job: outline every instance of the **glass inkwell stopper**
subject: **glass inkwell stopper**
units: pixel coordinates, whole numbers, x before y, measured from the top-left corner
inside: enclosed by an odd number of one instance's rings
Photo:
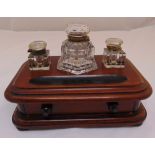
[[[61,70],[72,73],[73,74],[81,74],[89,72],[97,69],[97,65],[94,57],[94,53],[95,49],[92,43],[89,39],[89,36],[87,35],[90,31],[90,30],[86,25],[76,24],[72,24],[74,25],[69,25],[66,30],[67,36],[68,34],[68,39],[67,39],[62,43],[61,50],[61,56],[58,62],[57,67],[58,70]]]
[[[104,64],[106,68],[124,68],[125,66],[126,53],[123,51],[121,45],[123,44],[123,40],[122,40],[118,38],[108,38],[105,42],[107,47],[105,49],[104,47],[103,60]]]
[[[49,54],[49,50],[46,50],[47,43],[43,41],[33,41],[35,42],[31,42],[29,45],[29,47],[28,52],[30,53],[28,57],[29,67],[30,70],[49,70],[50,68]]]

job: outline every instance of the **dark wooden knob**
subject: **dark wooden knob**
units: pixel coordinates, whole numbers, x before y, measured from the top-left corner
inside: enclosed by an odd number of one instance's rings
[[[50,104],[43,104],[41,107],[42,115],[44,118],[48,118],[52,111],[52,105]]]
[[[108,102],[108,108],[109,112],[114,113],[116,113],[118,110],[118,102]]]

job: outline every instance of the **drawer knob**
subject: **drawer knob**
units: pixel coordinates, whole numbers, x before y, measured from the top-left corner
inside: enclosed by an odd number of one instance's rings
[[[114,113],[118,112],[118,102],[108,102],[107,105],[108,103],[108,108],[109,112]]]
[[[43,104],[41,107],[42,114],[44,118],[48,118],[52,111],[52,105],[50,104]]]

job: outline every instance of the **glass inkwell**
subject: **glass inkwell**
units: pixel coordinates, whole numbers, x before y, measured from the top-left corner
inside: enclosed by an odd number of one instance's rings
[[[126,53],[123,51],[121,45],[123,44],[123,40],[122,40],[118,38],[108,38],[105,42],[107,47],[105,49],[104,47],[104,52],[103,57],[104,55],[103,61],[106,68],[124,68],[125,66]]]
[[[30,53],[28,57],[29,67],[30,70],[49,70],[50,68],[49,52],[49,50],[46,50],[47,43],[43,41],[33,41],[35,42],[31,42],[29,45],[29,49],[28,52]]]
[[[97,69],[97,65],[94,57],[94,53],[95,49],[92,43],[89,39],[89,36],[87,35],[90,31],[90,30],[86,25],[76,24],[72,24],[74,25],[69,25],[66,30],[67,36],[68,34],[68,39],[67,39],[62,43],[61,50],[61,56],[58,62],[57,67],[58,70],[61,70],[69,72],[73,74],[81,74],[89,72]]]

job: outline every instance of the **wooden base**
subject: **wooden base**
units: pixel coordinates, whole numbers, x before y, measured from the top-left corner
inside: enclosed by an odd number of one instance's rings
[[[53,115],[49,118],[47,119],[43,119],[42,116],[38,115],[27,115],[23,114],[16,108],[12,118],[13,122],[15,125],[19,130],[24,130],[43,129],[61,128],[76,127],[102,127],[111,127],[138,126],[142,124],[145,119],[147,114],[145,109],[143,105],[141,104],[138,110],[139,111],[137,111],[133,113],[127,113],[107,114],[87,114],[79,115],[81,114],[73,115]]]
[[[58,56],[54,56],[50,57],[51,62],[50,71],[30,71],[28,62],[25,62],[21,67],[5,91],[5,96],[8,101],[18,104],[13,116],[13,122],[19,130],[40,129],[60,128],[77,127],[111,127],[132,126],[136,126],[142,124],[146,117],[146,111],[140,101],[147,98],[152,94],[152,89],[150,85],[147,81],[130,61],[131,60],[126,59],[125,68],[115,68],[107,69],[102,62],[103,58],[102,54],[95,57],[97,63],[98,69],[83,75],[76,76],[64,71],[57,70],[57,65],[59,58]]]

